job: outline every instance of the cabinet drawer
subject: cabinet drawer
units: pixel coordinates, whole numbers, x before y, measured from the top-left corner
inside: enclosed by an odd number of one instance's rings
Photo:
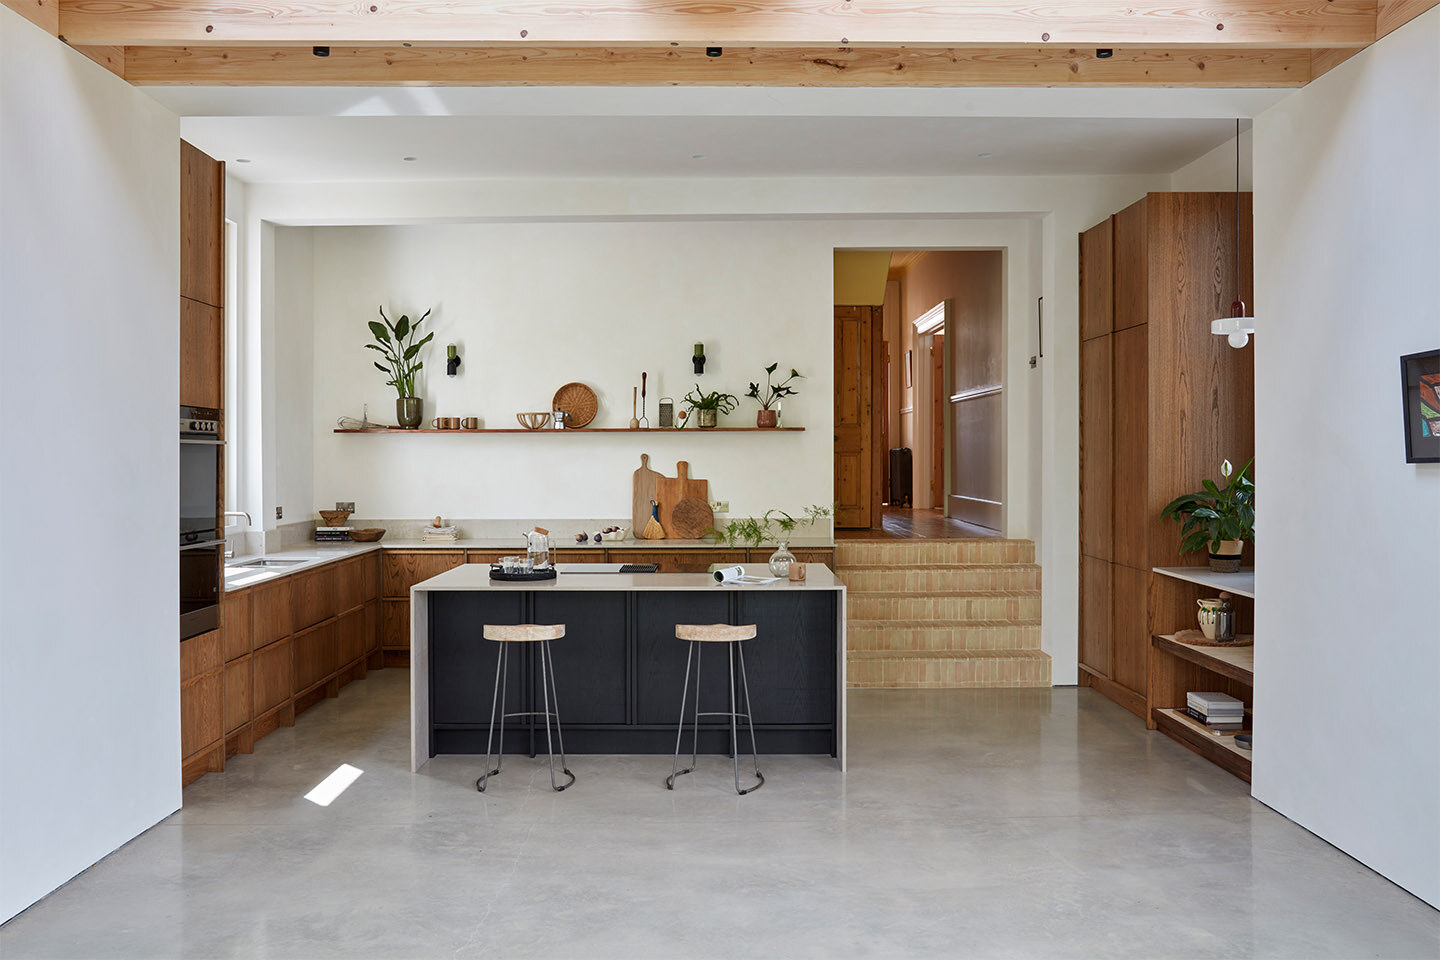
[[[465,553],[461,551],[427,551],[387,552],[384,557],[383,596],[400,599],[408,599],[410,588],[415,584],[431,578],[465,562]]]
[[[182,641],[180,645],[180,678],[183,683],[200,676],[220,669],[224,661],[220,630],[205,633]]]
[[[257,649],[289,635],[292,631],[291,622],[290,580],[286,577],[272,582],[255,586],[252,590],[253,648]]]
[[[292,577],[291,593],[292,629],[297,632],[336,615],[336,572],[334,566],[327,566]]]
[[[226,664],[223,675],[224,683],[224,698],[223,703],[224,729],[227,734],[249,722],[251,718],[253,694],[252,661],[248,656]]]
[[[368,601],[378,599],[380,595],[381,561],[381,553],[373,552],[363,556],[360,560],[361,570],[362,599]]]
[[[502,556],[513,555],[521,555],[525,554],[525,548],[521,546],[511,550],[471,550],[466,552],[466,563],[481,563],[492,564],[498,562]]]
[[[677,549],[673,550],[640,550],[626,551],[624,562],[633,563],[656,563],[660,573],[685,572],[706,572],[712,563],[747,563],[747,551],[743,549],[724,549],[716,550],[694,549]]]
[[[366,649],[365,625],[367,620],[364,607],[342,614],[337,620],[335,626],[339,651],[337,666],[343,666],[352,662],[362,656]]]
[[[335,603],[334,608],[337,614],[353,609],[365,601],[364,584],[364,558],[355,558],[335,565]]]
[[[294,666],[294,692],[297,694],[328,678],[338,667],[338,645],[336,623],[327,623],[295,635],[292,641]]]
[[[222,713],[223,683],[221,671],[216,671],[182,685],[180,693],[182,733],[182,757],[188,757],[223,737],[223,717]]]
[[[364,606],[364,648],[367,653],[378,650],[381,645],[381,601],[373,600]]]
[[[410,605],[408,600],[398,600],[384,599],[382,603],[382,611],[383,629],[382,644],[385,648],[408,649],[410,644]]]
[[[253,621],[251,592],[245,591],[238,593],[225,593],[222,603],[222,628],[224,656],[227,661],[235,659],[249,653],[252,648]]]
[[[288,701],[292,697],[294,676],[291,645],[293,641],[285,640],[259,650],[252,656],[252,715],[257,717]]]

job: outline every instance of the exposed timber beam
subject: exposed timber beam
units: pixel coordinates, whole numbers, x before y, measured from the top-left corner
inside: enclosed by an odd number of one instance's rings
[[[60,6],[59,0],[0,0],[3,5],[15,11],[53,36],[59,34]]]
[[[983,49],[830,49],[730,48],[719,58],[708,57],[702,48],[610,49],[515,47],[395,47],[331,47],[329,57],[314,57],[310,48],[129,47],[126,52],[126,79],[137,85],[469,85],[481,86],[614,85],[935,86],[1146,86],[1295,87],[1310,80],[1310,53],[1305,50],[1195,50],[1115,49],[1111,58],[1098,59],[1093,49],[1046,47]]]
[[[61,0],[60,34],[74,44],[144,46],[368,46],[405,43],[466,46],[521,45],[552,47],[774,46],[795,48],[856,47],[986,47],[1045,44],[1067,47],[1362,47],[1375,39],[1377,0],[1212,0],[1207,4],[1102,0],[1017,6],[989,0],[722,0],[610,0],[286,0]]]

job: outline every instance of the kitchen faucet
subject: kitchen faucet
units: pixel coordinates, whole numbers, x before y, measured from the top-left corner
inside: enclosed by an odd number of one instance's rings
[[[250,515],[245,511],[225,511],[222,518],[237,517],[244,517],[246,521],[246,526],[253,525],[253,521]],[[234,557],[234,550],[233,547],[226,550],[224,554],[224,559],[230,559]]]

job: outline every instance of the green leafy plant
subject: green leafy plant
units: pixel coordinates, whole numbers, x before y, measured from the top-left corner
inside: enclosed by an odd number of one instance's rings
[[[729,414],[737,408],[739,400],[733,395],[726,393],[715,391],[707,393],[701,390],[697,382],[695,389],[683,396],[682,401],[692,412],[704,410],[712,410],[720,414]],[[685,419],[681,425],[682,430],[692,420],[697,419],[693,416]]]
[[[782,398],[798,394],[798,390],[790,384],[793,380],[805,378],[792,368],[788,377],[777,384],[772,383],[772,376],[778,367],[778,363],[773,363],[764,369],[768,377],[765,389],[762,394],[759,383],[751,382],[746,396],[757,401],[763,410],[770,410]]]
[[[778,509],[769,509],[760,517],[737,518],[729,521],[723,529],[711,529],[705,533],[717,543],[724,541],[730,548],[743,544],[753,547],[758,547],[767,540],[778,539],[788,539],[802,519],[812,524],[833,516],[833,507],[814,505],[805,508],[800,519]],[[773,537],[776,529],[780,531],[781,537]]]
[[[1182,551],[1191,552],[1207,549],[1213,553],[1218,552],[1220,541],[1254,540],[1254,483],[1246,476],[1253,463],[1253,459],[1232,476],[1233,467],[1228,459],[1222,462],[1221,473],[1228,481],[1223,489],[1207,478],[1203,483],[1204,490],[1179,496],[1164,508],[1161,516],[1181,523]]]
[[[420,351],[434,336],[433,332],[427,333],[422,339],[416,340],[420,325],[431,314],[429,310],[412,324],[407,315],[403,315],[392,325],[381,306],[379,312],[383,322],[369,321],[368,326],[376,342],[367,344],[367,348],[382,353],[385,363],[375,362],[375,368],[391,377],[385,383],[397,389],[398,396],[402,398],[415,396],[415,375],[424,366],[419,357]]]

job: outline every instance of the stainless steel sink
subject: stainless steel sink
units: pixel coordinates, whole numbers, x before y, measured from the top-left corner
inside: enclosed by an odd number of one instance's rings
[[[293,559],[284,560],[264,558],[250,561],[235,565],[237,567],[249,568],[252,567],[285,567],[306,562],[305,560]]]

